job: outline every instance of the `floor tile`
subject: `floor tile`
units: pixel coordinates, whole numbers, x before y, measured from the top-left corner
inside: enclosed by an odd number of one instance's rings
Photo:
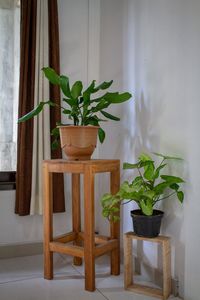
[[[5,259],[0,259],[0,283],[19,280],[36,277],[43,277],[43,255],[37,255],[33,256],[21,257]],[[75,274],[76,272],[72,266],[71,264],[71,260],[68,258],[63,257],[58,254],[54,254],[54,273],[65,272],[69,273],[70,274]]]
[[[88,292],[84,290],[84,279],[79,279],[79,275],[72,277],[64,275],[62,277],[56,278],[53,280],[45,280],[42,278],[35,278],[14,282],[5,283],[0,285],[0,299],[3,300],[37,300],[65,300],[63,299],[72,300],[105,300],[105,298],[102,294],[97,291],[93,292]]]

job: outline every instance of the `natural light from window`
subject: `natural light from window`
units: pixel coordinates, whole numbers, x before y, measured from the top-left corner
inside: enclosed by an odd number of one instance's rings
[[[0,71],[0,171],[16,171],[16,159],[17,125],[18,107],[19,71],[20,27],[20,14],[19,1],[13,0],[0,0]]]

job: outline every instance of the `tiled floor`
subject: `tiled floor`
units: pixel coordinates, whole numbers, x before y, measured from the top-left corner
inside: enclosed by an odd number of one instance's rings
[[[123,273],[118,276],[111,276],[109,273],[109,267],[105,260],[99,259],[96,262],[96,286],[97,288],[95,292],[86,292],[84,289],[84,285],[83,266],[77,267],[72,266],[71,258],[59,255],[54,255],[54,280],[43,280],[43,258],[42,255],[32,256],[0,260],[0,300],[72,300],[85,300],[103,300],[107,299],[112,300],[154,300],[154,298],[136,294],[123,290]],[[170,300],[174,300],[179,298],[170,297]]]

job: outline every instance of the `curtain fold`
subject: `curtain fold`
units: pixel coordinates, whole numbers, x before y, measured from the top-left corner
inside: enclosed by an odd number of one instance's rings
[[[20,117],[32,110],[34,105],[34,90],[35,68],[36,37],[36,24],[37,4],[37,0],[26,1],[22,0],[21,3],[21,19],[20,24],[21,28],[20,37],[20,73],[19,96],[19,117]],[[33,142],[33,120],[31,119],[24,123],[18,124],[17,160],[16,187],[16,196],[15,213],[22,215],[28,215],[30,212],[31,186],[32,176],[32,164]]]
[[[32,187],[31,198],[30,213],[31,215],[43,213],[43,192],[42,163],[44,159],[50,159],[50,113],[49,106],[45,106],[44,111],[37,116],[34,120],[33,143],[32,171]],[[41,69],[49,64],[49,54],[48,47],[49,43],[48,34],[48,0],[37,0],[37,16],[36,39],[36,48],[35,71],[35,82],[34,105],[35,108],[41,101],[48,101],[49,97],[49,84],[48,80],[44,79],[43,73]]]
[[[18,146],[16,190],[16,198],[15,213],[22,215],[27,215],[31,213],[42,213],[41,197],[42,183],[41,175],[33,178],[32,174],[40,168],[42,159],[46,159],[50,154],[50,136],[49,127],[55,127],[56,122],[60,121],[60,110],[52,110],[50,113],[50,125],[44,125],[42,116],[25,122],[18,125]],[[36,92],[39,85],[44,84],[35,71],[35,63],[39,64],[40,60],[36,59],[36,38],[38,30],[36,34],[37,14],[37,0],[21,0],[21,42],[20,65],[19,109],[19,117],[30,111],[34,106],[34,100],[47,100],[45,99],[40,99],[44,94],[43,92]],[[59,72],[59,38],[57,0],[46,0],[48,3],[48,23],[49,31],[45,35],[49,35],[49,39],[47,52],[49,52],[49,66],[53,67]],[[64,189],[63,174],[53,174],[53,212],[65,212]],[[37,156],[35,151],[38,151],[38,147],[33,142],[33,135],[40,139],[41,135],[40,131],[43,126],[45,136],[48,135],[49,143],[49,147],[47,141],[45,148],[40,149],[44,156],[36,162]],[[49,94],[50,98],[56,101],[60,105],[60,92],[58,88],[54,86],[50,86]],[[61,158],[61,149],[51,154],[51,158]],[[44,35],[40,42],[47,41]],[[34,193],[39,193],[38,200],[35,197]],[[45,124],[49,123],[46,119]],[[46,96],[49,93],[44,92]],[[44,3],[40,0],[39,3]],[[45,63],[48,59],[48,54]]]
[[[60,60],[59,37],[59,32],[58,13],[57,0],[48,0],[49,25],[49,66],[56,70],[57,73],[60,74]],[[64,183],[63,174],[57,174],[53,173],[53,212],[61,212],[65,210],[64,191]],[[55,127],[57,122],[61,121],[61,113],[60,109],[54,109],[50,108],[50,126],[52,130]],[[50,83],[50,99],[52,99],[58,104],[60,104],[60,90],[58,86],[52,85]],[[51,151],[51,159],[57,158],[61,158],[62,154],[61,147],[55,151]],[[59,199],[59,201],[56,200]]]

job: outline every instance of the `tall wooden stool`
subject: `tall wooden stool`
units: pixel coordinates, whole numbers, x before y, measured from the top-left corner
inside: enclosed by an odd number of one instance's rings
[[[119,222],[115,223],[110,222],[110,237],[105,236],[95,235],[95,219],[94,215],[95,211],[94,190],[94,178],[96,173],[110,172],[110,189],[113,194],[119,190],[120,178],[120,160],[100,160],[78,161],[58,160],[54,160],[47,160],[43,162],[44,180],[44,278],[49,279],[53,279],[53,252],[63,253],[74,256],[74,264],[80,265],[83,257],[85,262],[85,289],[91,291],[95,291],[95,258],[104,254],[110,252],[111,256],[111,275],[119,275],[120,271],[120,226]],[[59,237],[53,237],[52,188],[52,173],[72,173],[72,231]],[[84,180],[84,232],[81,231],[80,192],[80,174],[83,174]],[[72,241],[74,244],[67,244]]]
[[[138,293],[147,295],[159,298],[164,300],[168,298],[171,292],[171,258],[170,253],[171,255],[170,244],[170,238],[165,236],[160,236],[153,238],[140,237],[136,235],[132,232],[127,232],[129,233],[124,234],[124,283],[125,289]],[[132,240],[139,240],[153,242],[161,244],[162,248],[163,271],[163,289],[153,288],[147,286],[141,285],[134,283],[133,275],[132,256],[133,255],[132,250]]]

